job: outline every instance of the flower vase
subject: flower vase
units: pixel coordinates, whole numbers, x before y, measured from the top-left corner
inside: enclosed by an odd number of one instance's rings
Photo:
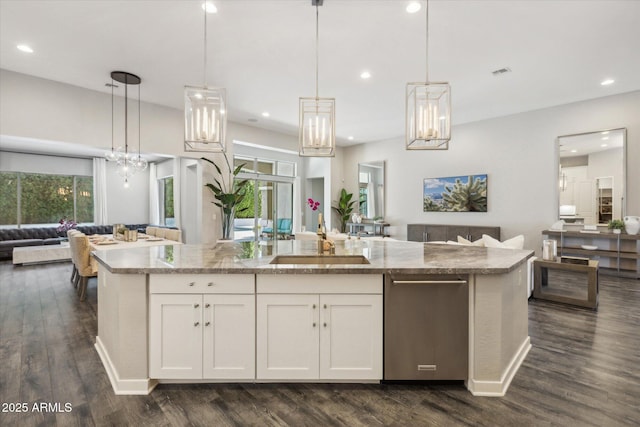
[[[233,237],[234,218],[234,214],[232,212],[231,214],[223,213],[222,224],[222,233],[221,240],[231,240]]]
[[[625,216],[624,218],[625,230],[627,234],[632,235],[637,235],[640,230],[640,217],[638,216]]]

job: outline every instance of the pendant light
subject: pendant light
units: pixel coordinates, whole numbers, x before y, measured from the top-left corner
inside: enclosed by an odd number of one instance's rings
[[[312,0],[312,6],[316,6],[316,71],[315,78],[316,96],[313,98],[299,98],[299,155],[313,157],[335,157],[335,98],[320,98],[318,89],[319,49],[319,16],[318,7],[323,4],[323,0]]]
[[[184,150],[191,152],[222,152],[226,150],[225,144],[226,130],[226,89],[216,87],[208,87],[207,82],[207,17],[208,11],[215,11],[215,7],[210,7],[205,2],[204,9],[204,86],[200,87],[194,86],[185,86],[184,95],[185,109],[184,113],[185,119],[185,129]]]
[[[430,3],[426,0],[426,78],[424,83],[408,83],[406,90],[406,150],[447,150],[449,146],[451,121],[451,90],[448,82],[429,82],[428,64],[429,28],[429,17],[428,8]]]
[[[112,152],[113,150],[114,103],[114,99],[113,88],[117,86],[112,82],[115,81],[124,84],[125,95],[124,98],[124,146],[118,147],[115,151],[115,160],[118,166],[117,173],[124,178],[124,187],[129,188],[129,178],[138,171],[146,169],[147,161],[141,158],[140,149],[140,87],[141,79],[136,75],[122,71],[111,71],[112,85]],[[138,85],[138,154],[137,158],[129,152],[129,104],[128,89],[129,85]],[[107,153],[107,158],[109,161],[111,153]]]

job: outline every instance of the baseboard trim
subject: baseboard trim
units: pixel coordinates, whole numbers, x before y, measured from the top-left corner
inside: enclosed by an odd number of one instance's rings
[[[505,395],[516,373],[532,347],[529,336],[527,336],[511,360],[507,368],[499,381],[481,381],[470,379],[467,383],[468,390],[475,396],[501,397]]]
[[[106,371],[115,394],[118,395],[146,395],[150,394],[157,384],[157,381],[148,379],[120,379],[116,369],[110,358],[106,349],[99,336],[98,337],[94,346],[99,356]]]

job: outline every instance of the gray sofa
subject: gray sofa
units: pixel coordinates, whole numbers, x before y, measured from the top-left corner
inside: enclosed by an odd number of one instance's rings
[[[0,229],[0,259],[12,259],[13,255],[13,249],[17,247],[49,245],[54,245],[59,244],[67,238],[66,232],[58,232],[56,227],[43,227],[41,228],[20,228]],[[77,226],[78,230],[88,235],[97,234],[112,234],[112,225],[94,225],[92,226]],[[131,225],[126,225],[127,228],[143,232],[146,228],[147,224],[135,224]]]

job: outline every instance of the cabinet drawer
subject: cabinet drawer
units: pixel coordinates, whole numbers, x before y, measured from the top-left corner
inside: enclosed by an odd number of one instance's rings
[[[251,274],[151,274],[149,277],[149,285],[150,293],[179,293],[183,294],[187,293],[208,294],[254,294],[255,285],[255,276]]]
[[[256,285],[257,293],[283,293],[306,294],[382,294],[383,282],[383,276],[375,274],[285,274],[260,274],[256,276]]]

